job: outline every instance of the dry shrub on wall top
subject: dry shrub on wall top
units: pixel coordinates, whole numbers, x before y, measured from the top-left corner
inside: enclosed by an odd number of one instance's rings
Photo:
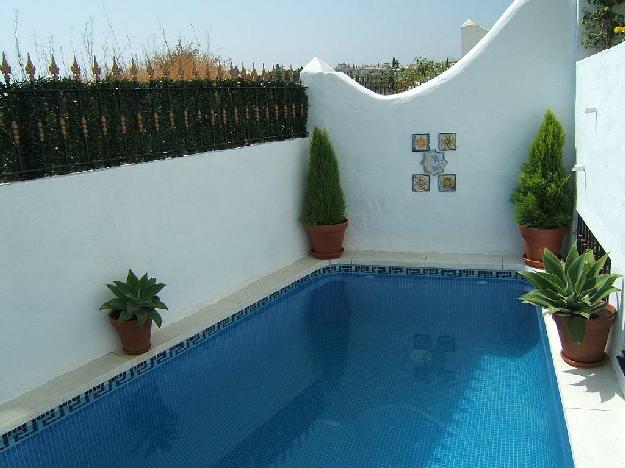
[[[193,75],[194,63],[199,77],[207,79],[207,69],[212,79],[216,78],[219,62],[231,64],[232,60],[221,56],[212,49],[210,34],[205,32],[204,37],[198,36],[193,24],[189,23],[189,29],[178,36],[174,43],[170,43],[168,39],[169,34],[158,18],[158,28],[161,39],[153,36],[141,41],[132,38],[126,33],[125,37],[118,32],[106,10],[98,18],[90,17],[80,29],[80,41],[64,44],[56,43],[54,35],[45,30],[34,36],[34,50],[27,51],[22,46],[21,30],[19,10],[15,9],[13,21],[14,38],[13,45],[15,50],[4,50],[12,67],[12,82],[26,80],[28,76],[26,69],[26,53],[29,51],[36,77],[47,78],[52,54],[56,57],[60,77],[72,77],[72,57],[76,57],[82,80],[87,81],[95,78],[92,71],[94,55],[101,69],[101,78],[110,76],[113,57],[121,70],[119,78],[131,80],[134,76],[130,69],[133,59],[137,68],[137,80],[141,82],[149,82],[148,62],[154,70],[154,78],[163,78],[163,69],[168,69],[170,78],[177,79],[181,68],[185,78],[190,79]]]
[[[514,213],[517,224],[530,228],[548,229],[566,227],[571,221],[574,202],[573,181],[563,165],[563,149],[565,138],[565,131],[553,112],[548,110],[533,142],[530,149],[528,158],[523,166],[516,189],[513,193]]]
[[[138,65],[137,81],[146,82],[150,81],[147,67],[148,63],[154,68],[157,77],[161,75],[163,70],[168,70],[170,78],[174,79],[178,78],[179,72],[181,70],[185,78],[189,79],[193,77],[194,71],[200,77],[204,78],[208,69],[211,79],[216,77],[221,58],[213,53],[202,50],[197,44],[179,39],[176,45],[173,49],[157,50],[153,50]],[[128,79],[132,79],[131,72],[127,65],[122,73],[122,78]]]

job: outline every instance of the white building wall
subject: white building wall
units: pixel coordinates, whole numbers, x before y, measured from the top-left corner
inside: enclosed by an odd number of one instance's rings
[[[448,71],[423,86],[394,96],[381,96],[367,90],[342,73],[337,73],[318,60],[313,60],[301,74],[308,91],[310,104],[309,125],[327,127],[339,158],[350,223],[346,236],[346,248],[397,251],[500,254],[522,255],[522,244],[514,223],[510,198],[522,163],[547,108],[552,108],[560,118],[568,134],[566,150],[568,162],[572,164],[573,148],[577,4],[575,0],[516,0],[479,45]],[[457,193],[437,192],[436,177],[432,177],[432,192],[412,193],[411,174],[422,173],[421,153],[411,153],[411,133],[430,133],[434,149],[439,132],[457,132],[458,150],[447,152],[447,173],[457,174]]]
[[[475,23],[471,20],[467,20],[461,27],[461,56],[463,57],[481,41],[485,37],[489,30],[480,25]]]
[[[165,326],[306,255],[308,243],[299,222],[304,174],[308,151],[308,138],[287,141],[58,177],[0,185],[0,315],[2,322],[0,329],[0,403],[117,348],[120,344],[104,312],[97,309],[110,295],[104,283],[124,278],[129,266],[139,275],[146,271],[167,285],[161,296],[171,309],[164,312]]]
[[[602,246],[610,253],[613,273],[625,274],[625,140],[625,113],[622,106],[625,101],[625,78],[623,74],[623,64],[625,60],[625,43],[580,61],[577,65],[576,134],[577,163],[583,165],[585,170],[577,173],[577,199],[578,211]],[[625,391],[625,380],[615,358],[623,348],[625,322],[623,302],[623,293],[618,293],[611,298],[612,303],[617,306],[620,314],[613,331],[609,352],[621,384]],[[619,280],[618,287],[623,288],[623,281]]]

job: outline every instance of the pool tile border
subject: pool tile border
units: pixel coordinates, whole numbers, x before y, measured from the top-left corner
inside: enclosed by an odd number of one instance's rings
[[[414,276],[453,277],[460,278],[514,280],[524,280],[515,270],[476,269],[470,268],[450,268],[370,265],[357,263],[358,264],[332,264],[320,267],[261,299],[184,340],[101,383],[5,433],[0,437],[0,452],[4,451],[85,407],[91,403],[123,386],[203,342],[211,336],[225,329],[269,304],[283,297],[288,293],[317,277],[341,273]]]

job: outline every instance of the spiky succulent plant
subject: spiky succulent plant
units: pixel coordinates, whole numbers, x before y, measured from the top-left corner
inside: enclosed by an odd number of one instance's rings
[[[568,330],[572,339],[579,343],[584,339],[586,331],[586,321],[597,318],[604,305],[604,300],[613,292],[620,290],[612,285],[622,275],[612,274],[600,274],[608,256],[607,254],[595,261],[593,253],[589,250],[580,255],[574,245],[570,250],[565,261],[559,260],[549,249],[544,250],[543,259],[545,267],[545,272],[536,272],[524,271],[518,272],[534,286],[534,290],[520,297],[523,302],[533,304],[543,308],[547,313],[565,316]]]
[[[148,319],[151,319],[160,327],[162,323],[162,318],[157,309],[163,309],[167,310],[167,306],[162,302],[157,294],[166,286],[162,283],[157,283],[155,278],[148,278],[147,272],[139,279],[130,269],[127,276],[126,282],[115,281],[111,284],[106,285],[113,293],[115,297],[101,305],[100,310],[106,309],[113,311],[113,315],[116,320],[123,321],[137,320],[139,325],[143,326]]]

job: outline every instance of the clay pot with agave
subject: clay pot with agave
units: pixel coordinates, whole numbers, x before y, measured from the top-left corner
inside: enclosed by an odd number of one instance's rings
[[[611,328],[616,319],[616,308],[606,303],[602,308],[593,313],[592,318],[583,321],[585,329],[581,341],[577,341],[573,338],[569,329],[567,316],[554,314],[553,318],[556,323],[562,348],[560,353],[563,360],[571,366],[586,368],[597,367],[601,365],[605,362],[606,356],[605,350]]]
[[[120,311],[111,311],[109,314],[109,320],[119,336],[124,352],[130,355],[138,355],[147,352],[151,347],[151,337],[152,319],[147,319],[141,326],[137,319],[125,321],[121,321],[117,319]]]
[[[561,358],[570,365],[577,367],[597,367],[605,362],[605,351],[610,331],[616,317],[616,309],[605,302],[609,295],[620,290],[613,286],[620,275],[603,273],[602,270],[608,258],[607,254],[596,261],[591,250],[580,255],[573,246],[564,261],[559,259],[547,249],[542,256],[546,272],[534,272],[524,271],[518,272],[536,288],[520,297],[521,301],[539,306],[547,313],[552,314],[557,327],[562,348]]]
[[[104,303],[99,309],[110,310],[109,319],[120,339],[124,352],[130,355],[137,355],[147,352],[151,346],[151,330],[153,321],[160,328],[162,319],[157,309],[167,309],[166,305],[162,302],[157,294],[166,286],[162,283],[157,283],[155,278],[148,278],[147,272],[140,279],[129,269],[126,282],[118,281],[106,285],[116,297]]]
[[[344,196],[341,186],[338,162],[330,141],[327,131],[315,128],[311,139],[310,154],[304,199],[304,208],[301,220],[309,235],[312,247],[310,252],[313,257],[321,259],[333,259],[338,258],[342,255],[344,250],[342,245],[348,224],[345,214],[345,203]]]

